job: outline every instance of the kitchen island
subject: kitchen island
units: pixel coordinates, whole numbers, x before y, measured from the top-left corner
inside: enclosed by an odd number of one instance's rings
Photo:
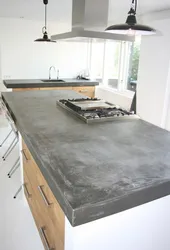
[[[68,90],[73,90],[79,93],[87,96],[93,98],[95,95],[95,86],[98,86],[99,84],[98,82],[94,80],[90,80],[76,79],[63,78],[62,80],[57,81],[57,79],[50,79],[52,80],[46,79],[42,80],[38,79],[18,79],[4,80],[3,82],[6,87],[11,89],[14,91],[21,91],[40,90],[61,90],[59,89]]]
[[[56,101],[60,99],[77,98],[81,96],[70,90],[66,91],[35,91],[15,93],[3,93],[2,97],[23,139],[23,148],[26,153],[26,161],[32,160],[31,166],[32,171],[36,171],[37,175],[42,175],[39,179],[44,178],[43,184],[39,185],[40,188],[48,185],[50,191],[45,194],[47,198],[52,197],[51,200],[56,199],[57,209],[56,217],[60,215],[57,220],[59,225],[58,228],[51,218],[49,221],[53,229],[57,228],[56,233],[52,230],[52,236],[48,234],[51,243],[56,235],[61,236],[63,244],[59,245],[58,249],[72,250],[99,249],[117,250],[154,249],[157,248],[144,248],[143,242],[141,241],[142,248],[134,246],[123,247],[121,243],[117,246],[117,232],[123,233],[125,227],[130,230],[126,225],[119,227],[118,217],[121,221],[121,212],[126,213],[128,218],[133,218],[133,214],[137,224],[144,212],[146,218],[148,211],[150,218],[156,209],[155,204],[161,200],[162,208],[166,209],[164,203],[166,198],[169,199],[170,189],[170,155],[169,151],[170,145],[170,133],[166,131],[141,120],[126,120],[102,123],[88,124],[71,115],[60,107],[56,105]],[[31,203],[29,199],[33,199],[34,195],[28,198],[28,193],[26,193],[35,221],[39,213],[34,210],[43,209],[35,193],[36,200]],[[33,187],[35,180],[30,180],[35,176],[30,174],[27,181]],[[50,206],[46,199],[47,207],[43,213],[42,217],[48,218],[46,210]],[[45,193],[46,188],[42,189]],[[36,205],[32,205],[35,201]],[[48,224],[48,220],[44,221]],[[36,222],[38,228],[38,222]]]

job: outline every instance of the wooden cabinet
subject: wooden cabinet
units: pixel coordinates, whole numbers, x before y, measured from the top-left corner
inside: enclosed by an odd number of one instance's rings
[[[13,88],[14,93],[15,92],[26,91],[39,90],[41,89],[39,88]]]
[[[53,194],[42,174],[39,168],[35,162],[32,156],[24,142],[23,143],[23,154],[24,158],[23,162],[24,174],[24,188],[26,197],[39,232],[44,245],[45,249],[64,250],[65,226],[65,216],[59,204]]]
[[[95,87],[83,86],[85,87],[73,87],[73,90],[83,95],[87,96],[91,98],[94,98],[95,94]]]
[[[78,87],[53,87],[49,88],[51,87],[39,88],[16,88],[12,90],[17,92],[21,91],[25,91],[42,90],[73,90],[83,95],[87,96],[91,98],[94,98],[95,96],[95,86],[82,86]]]
[[[46,88],[40,88],[40,90],[72,90],[72,87],[54,87],[52,88],[48,87]]]
[[[87,96],[91,98],[94,98],[95,96],[95,86],[81,86],[79,87],[62,87],[46,88],[40,88],[40,90],[72,90],[77,92],[83,95]]]

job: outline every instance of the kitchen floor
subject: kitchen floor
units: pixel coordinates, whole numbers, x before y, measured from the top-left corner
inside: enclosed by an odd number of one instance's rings
[[[19,168],[10,180],[7,176],[7,174],[19,155],[19,147],[15,148],[11,154],[5,162],[2,160],[2,156],[12,139],[12,135],[2,148],[0,148],[0,201],[1,205],[0,214],[0,249],[5,250],[42,250],[44,249],[37,230],[29,208],[21,192],[15,201],[13,197],[15,193],[21,184],[21,173]],[[10,130],[7,122],[0,112],[0,144]]]

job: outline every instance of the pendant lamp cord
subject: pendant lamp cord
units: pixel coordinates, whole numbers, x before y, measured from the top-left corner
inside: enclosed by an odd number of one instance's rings
[[[47,7],[48,1],[44,1],[45,7],[45,25],[42,29],[42,33],[44,34],[47,30]]]
[[[45,29],[47,29],[47,5],[45,5]]]
[[[132,5],[131,9],[134,9],[136,15],[137,8],[137,4],[138,4],[137,0],[132,0]]]
[[[128,13],[130,15],[136,15],[137,7],[137,0],[132,0],[132,4],[130,9]]]

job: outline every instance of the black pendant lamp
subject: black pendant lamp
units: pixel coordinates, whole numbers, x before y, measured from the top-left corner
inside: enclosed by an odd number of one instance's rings
[[[43,37],[41,38],[36,39],[35,42],[51,42],[55,43],[57,41],[54,41],[50,39],[49,39],[47,31],[47,8],[48,0],[43,0],[43,2],[45,6],[45,25],[42,29]]]
[[[120,34],[129,35],[151,35],[156,34],[156,30],[153,28],[146,25],[138,24],[137,23],[136,17],[137,5],[137,0],[132,0],[132,4],[129,13],[128,11],[128,16],[126,22],[127,23],[121,24],[113,25],[109,27],[104,31],[106,31],[110,33]]]

